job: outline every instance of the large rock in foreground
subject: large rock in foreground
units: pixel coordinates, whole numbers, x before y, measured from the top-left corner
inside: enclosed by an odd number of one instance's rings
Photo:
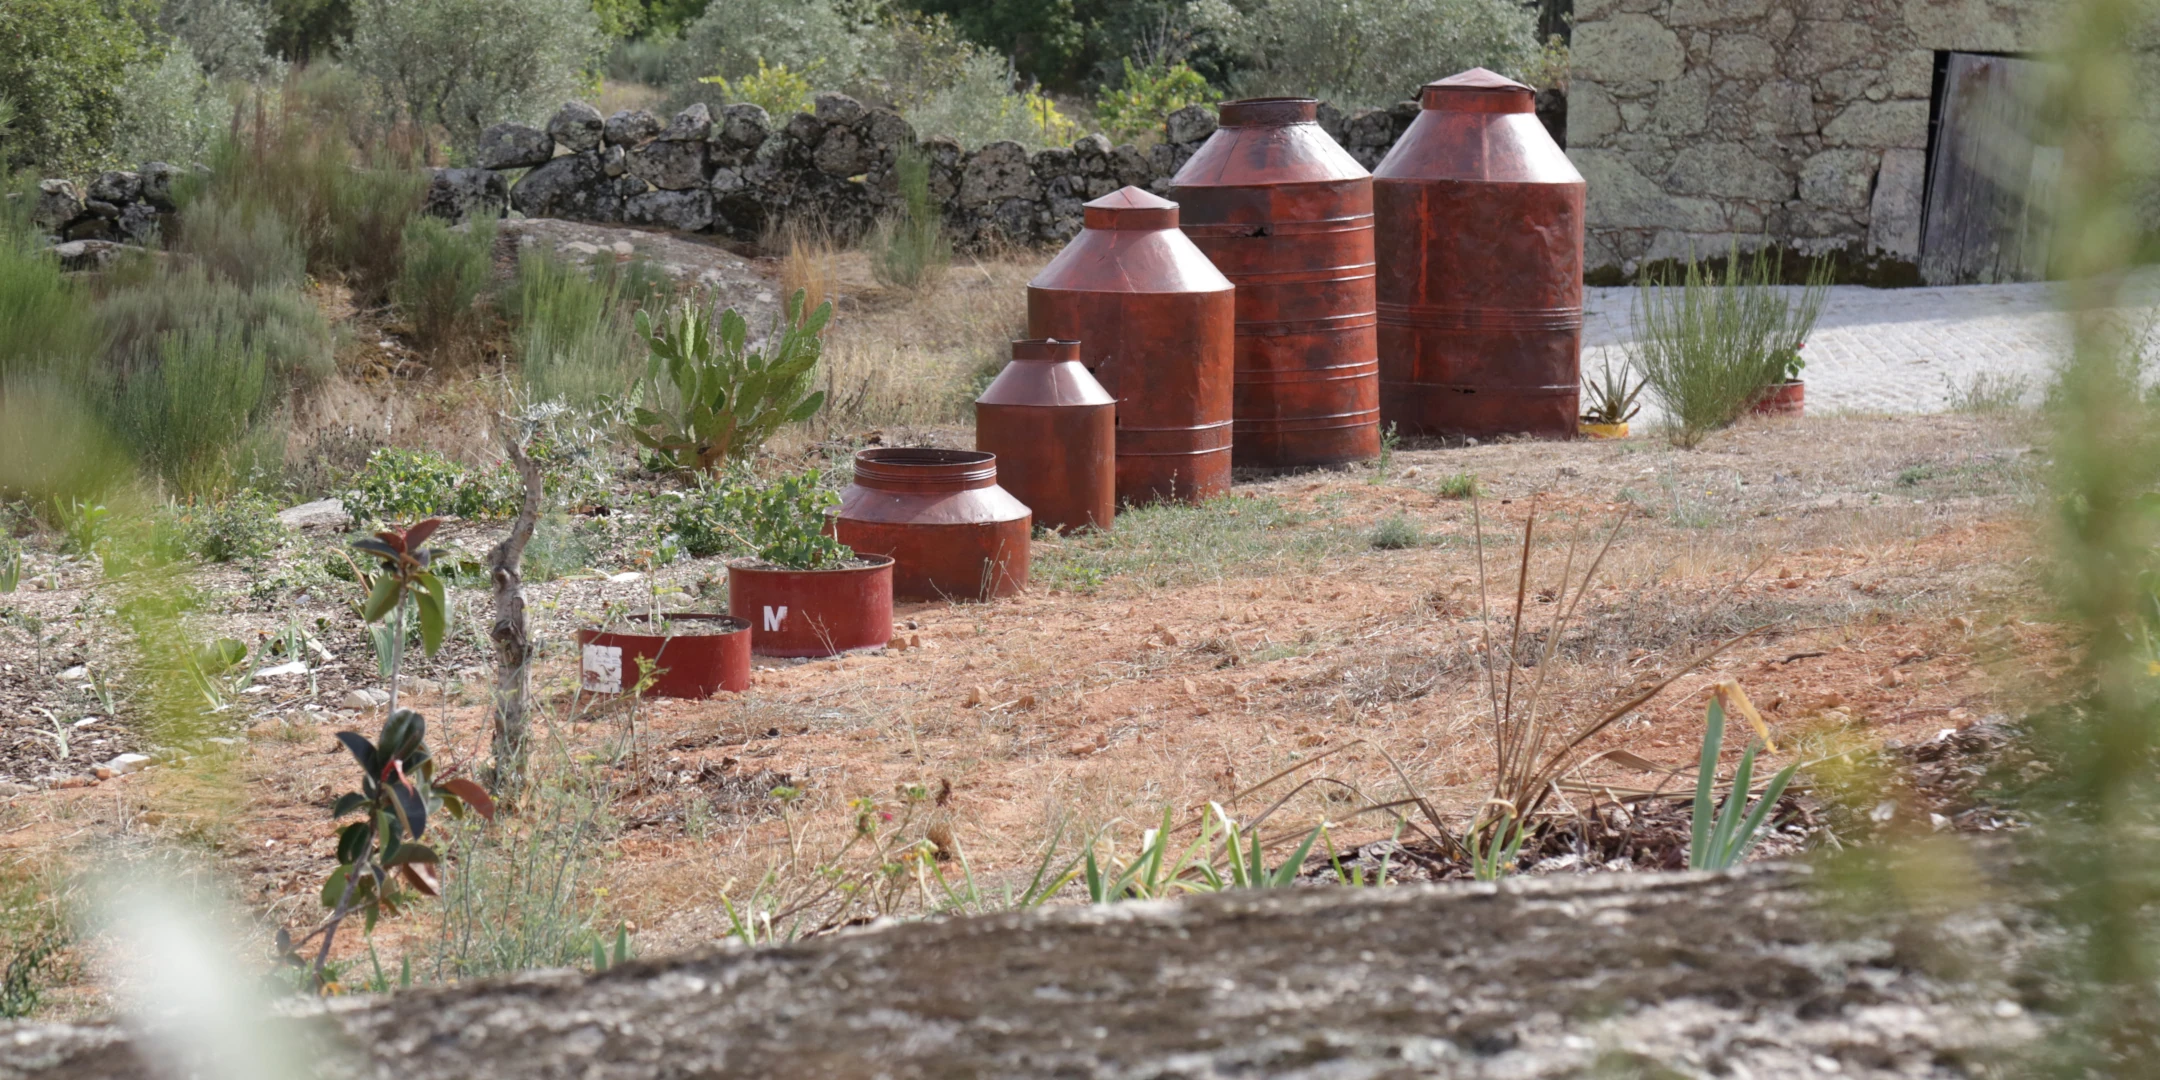
[[[787,947],[717,951],[626,966],[593,978],[566,973],[313,1007],[282,1021],[310,1041],[314,1076],[439,1080],[708,1077],[1189,1077],[1970,1076],[2036,1030],[1994,982],[1970,975],[1950,986],[1916,969],[1917,957],[2003,952],[2003,925],[1969,910],[1952,921],[1838,916],[1817,903],[1801,871],[1768,867],[1733,875],[1609,875],[1379,890],[1322,888],[896,925]],[[135,1055],[142,1036],[116,1025],[0,1027],[0,1078],[144,1078],[212,1067],[163,1059],[155,1071]]]

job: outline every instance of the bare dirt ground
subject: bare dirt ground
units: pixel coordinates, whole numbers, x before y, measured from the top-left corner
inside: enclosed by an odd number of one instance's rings
[[[639,951],[651,956],[722,938],[744,905],[805,895],[822,867],[889,863],[888,881],[849,918],[941,907],[945,881],[1024,885],[1053,842],[1061,862],[1100,829],[1102,851],[1130,857],[1143,829],[1216,800],[1247,821],[1282,789],[1232,798],[1300,761],[1347,786],[1312,786],[1269,819],[1298,834],[1325,818],[1338,852],[1392,836],[1392,822],[1350,813],[1365,801],[1420,791],[1458,828],[1491,792],[1490,706],[1480,663],[1480,530],[1493,609],[1511,601],[1524,526],[1536,520],[1524,633],[1545,634],[1572,547],[1571,590],[1607,529],[1621,528],[1577,618],[1537,678],[1544,710],[1571,726],[1675,671],[1718,640],[1756,631],[1591,743],[1689,771],[1699,751],[1708,685],[1734,677],[1762,708],[1778,747],[1768,767],[1803,760],[1818,784],[1840,763],[1931,744],[2019,708],[2016,686],[2053,666],[2058,633],[2039,612],[2038,424],[2014,415],[1751,420],[1686,453],[1654,440],[1402,447],[1370,467],[1243,479],[1225,501],[1127,515],[1111,534],[1038,540],[1031,588],[1005,602],[900,606],[892,648],[807,664],[761,661],[749,694],[703,702],[608,702],[577,693],[571,632],[611,610],[657,604],[723,610],[721,559],[687,560],[633,578],[631,554],[597,549],[590,571],[527,587],[543,650],[542,770],[600,795],[582,898],[635,931]],[[129,725],[112,584],[81,561],[33,550],[21,590],[0,601],[0,857],[81,869],[177,848],[217,867],[233,885],[253,947],[319,922],[318,890],[335,857],[328,807],[354,781],[333,732],[381,722],[343,705],[346,690],[382,684],[344,582],[326,572],[346,538],[320,529],[298,536],[271,564],[209,567],[195,575],[198,633],[263,645],[303,630],[324,646],[308,674],[263,678],[227,697],[228,741],[193,758],[99,781],[94,767],[121,751],[151,749]],[[834,384],[896,419],[874,435],[837,419],[821,439],[778,448],[771,468],[834,461],[860,439],[967,444],[951,402],[896,409],[905,393],[947,398],[1007,333],[1025,262],[956,267],[946,288],[912,305],[859,286],[861,265],[841,263],[833,287],[859,294],[835,328]],[[484,591],[458,588],[452,642],[407,685],[444,763],[470,770],[486,751]],[[1890,790],[1862,821],[1992,829],[1910,784]],[[375,932],[382,962],[438,948],[439,919],[427,908]],[[1847,827],[1810,795],[1765,853],[1785,853]],[[81,976],[58,1000],[64,1012],[103,1009],[113,961],[83,949]],[[1614,790],[1691,786],[1606,761],[1577,777]],[[1643,860],[1546,851],[1532,871],[1647,869]],[[443,542],[477,555],[500,527],[455,522]],[[896,378],[892,369],[924,364],[945,380]],[[364,955],[363,935],[345,934],[338,954]],[[980,894],[955,909],[996,907]]]

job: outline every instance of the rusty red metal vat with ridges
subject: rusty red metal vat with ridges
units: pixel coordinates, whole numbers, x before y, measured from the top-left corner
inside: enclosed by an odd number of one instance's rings
[[[885,646],[892,631],[894,561],[889,557],[863,555],[862,564],[815,570],[793,570],[763,565],[752,559],[738,559],[728,564],[728,613],[751,623],[751,651],[758,655],[777,657],[828,657],[854,650]]]
[[[1316,123],[1316,99],[1272,98],[1229,102],[1220,107],[1220,127],[1174,177],[1170,197],[1179,204],[1181,228],[1235,286],[1236,322],[1233,459],[1237,466],[1288,467],[1335,464],[1372,458],[1380,452],[1372,182],[1370,174]]]
[[[1418,116],[1375,170],[1381,420],[1406,434],[1472,436],[1523,433],[1554,437],[1572,437],[1578,421],[1585,193],[1583,179],[1535,117],[1533,90],[1482,68],[1425,85]]]
[[[635,692],[649,674],[652,680],[641,692],[651,695],[690,699],[708,698],[721,691],[740,693],[750,688],[752,634],[748,620],[728,615],[701,613],[675,613],[664,616],[663,623],[703,624],[713,632],[676,634],[580,629],[573,636],[580,648],[581,684],[585,690],[600,693]],[[626,624],[650,623],[649,615],[628,615]]]
[[[996,455],[974,450],[881,447],[856,452],[853,483],[844,491],[834,525],[834,536],[860,553],[888,555],[894,558],[893,595],[898,600],[988,599],[1018,593],[1029,580],[1030,509],[998,485]]]
[[[1031,339],[1012,342],[1012,359],[976,401],[976,449],[996,454],[998,484],[1031,510],[1035,525],[1062,531],[1111,527],[1115,504],[1115,401],[1081,363],[1079,342]]]
[[[1028,285],[1029,336],[1081,341],[1082,362],[1116,401],[1116,491],[1119,502],[1134,505],[1169,499],[1197,502],[1228,492],[1231,478],[1234,297],[1232,285],[1178,228],[1178,205],[1130,186],[1086,204],[1082,231]]]

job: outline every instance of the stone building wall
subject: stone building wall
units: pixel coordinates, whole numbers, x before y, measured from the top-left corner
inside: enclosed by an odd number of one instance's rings
[[[1837,250],[1865,260],[1916,261],[1937,51],[2028,53],[2043,50],[2058,0],[1576,0],[1567,126],[1568,153],[1588,182],[1587,268],[1629,273],[1641,262],[1771,243],[1809,253]]]

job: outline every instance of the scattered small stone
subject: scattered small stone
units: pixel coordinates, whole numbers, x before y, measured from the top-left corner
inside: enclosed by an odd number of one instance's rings
[[[306,674],[309,669],[304,661],[296,660],[287,663],[260,669],[255,674],[255,678],[277,677]]]
[[[286,528],[296,530],[312,528],[324,528],[341,529],[348,526],[352,519],[339,498],[329,498],[300,504],[281,511],[276,515]]]
[[[86,678],[88,673],[85,665],[75,665],[64,670],[59,674],[59,678],[64,681],[76,681]]]
[[[0,799],[10,798],[30,792],[34,789],[27,785],[7,780],[0,780]]]
[[[128,775],[142,770],[152,762],[148,755],[139,753],[123,753],[112,758],[97,767],[96,774],[99,779],[107,779],[117,776]]]
[[[388,692],[369,689],[353,689],[346,692],[339,698],[339,708],[364,712],[380,707],[388,702]]]

